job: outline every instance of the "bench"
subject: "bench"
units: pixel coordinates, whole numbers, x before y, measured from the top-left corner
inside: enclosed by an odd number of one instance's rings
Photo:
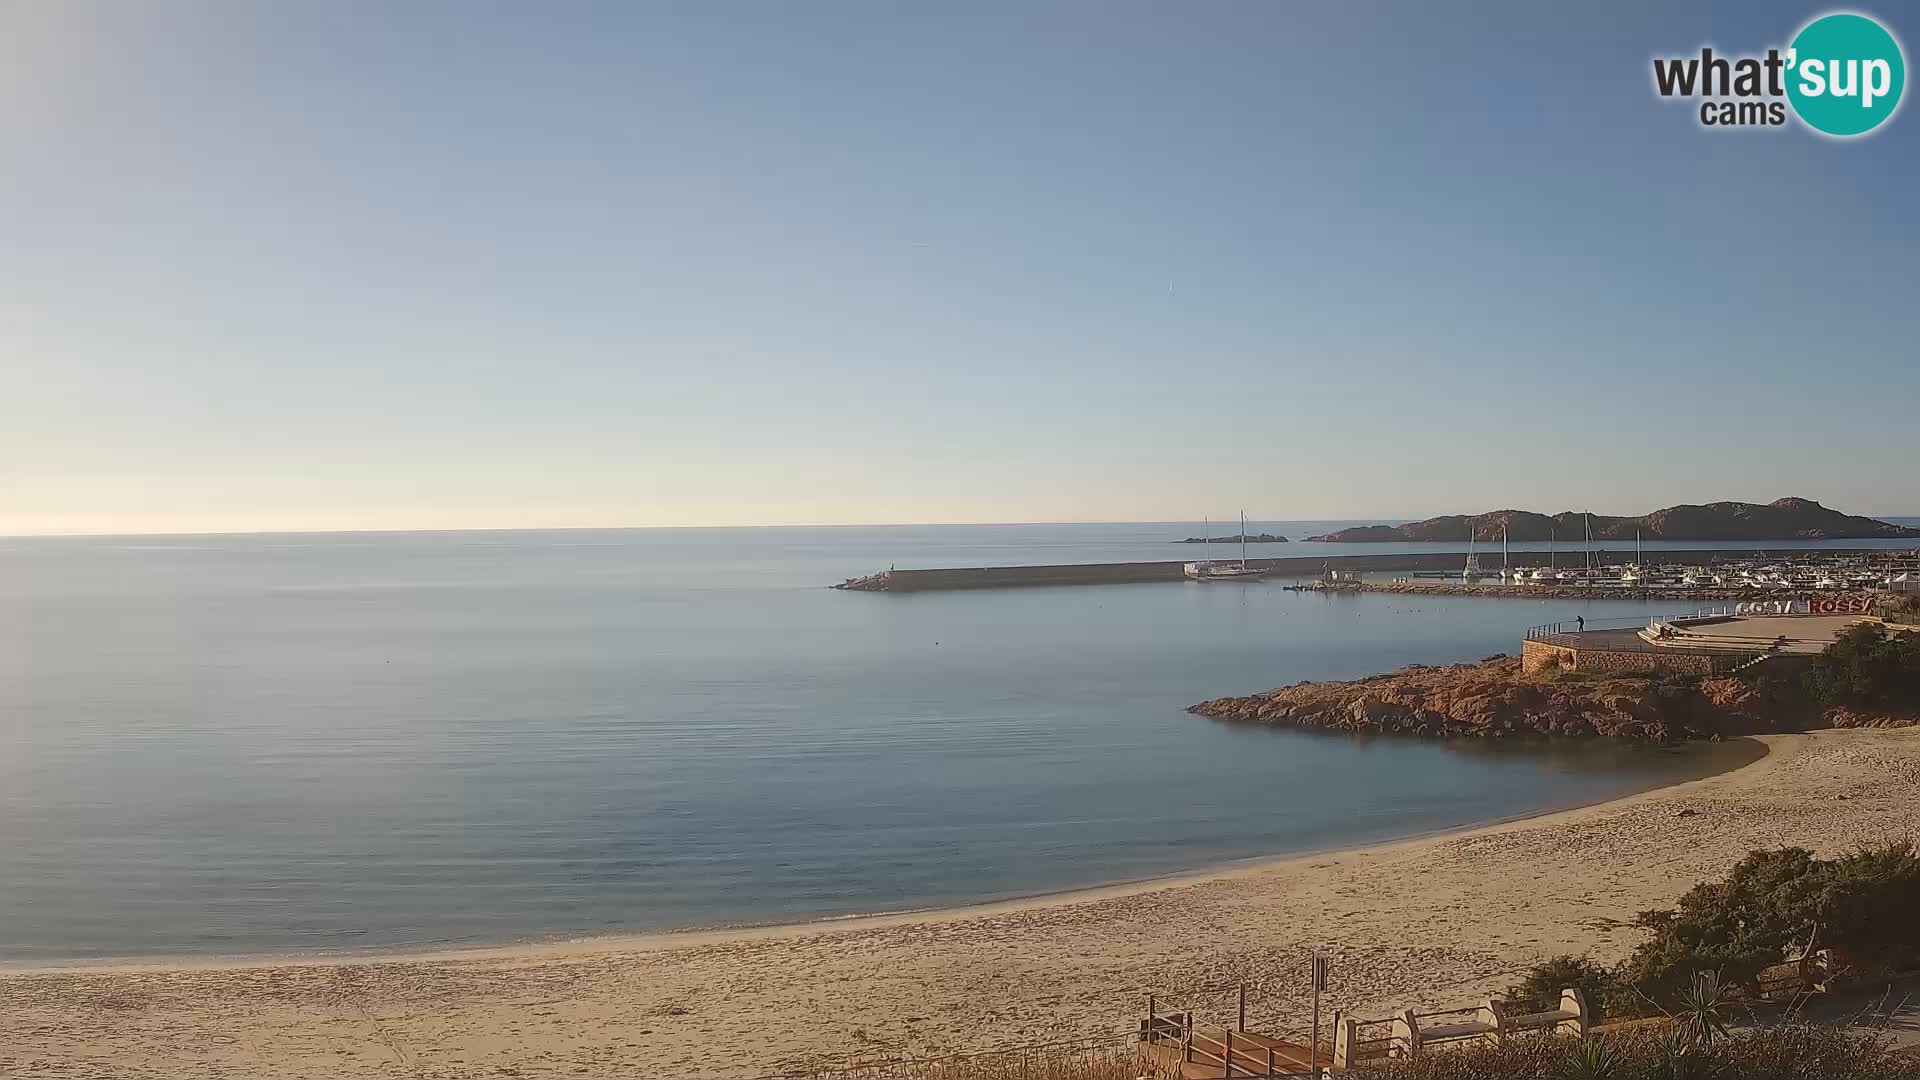
[[[1351,1017],[1336,1019],[1334,1065],[1345,1068],[1379,1058],[1411,1056],[1436,1045],[1487,1040],[1499,1043],[1512,1035],[1534,1032],[1585,1037],[1592,1017],[1582,993],[1576,986],[1563,989],[1558,1008],[1534,1013],[1509,1015],[1501,998],[1488,998],[1482,1005],[1420,1013],[1408,1008],[1391,1017],[1371,1021]]]

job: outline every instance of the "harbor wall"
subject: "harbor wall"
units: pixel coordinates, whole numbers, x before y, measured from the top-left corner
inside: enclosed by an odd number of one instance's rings
[[[1668,672],[1707,676],[1716,671],[1715,656],[1709,653],[1674,650],[1658,652],[1585,647],[1575,648],[1527,640],[1522,642],[1522,666],[1524,673],[1535,674],[1556,669],[1605,674],[1646,674]]]
[[[889,570],[839,586],[857,591],[905,592],[989,588],[1138,583],[1182,580],[1184,563],[1204,557],[1198,550],[1185,559],[1163,561]],[[1247,564],[1278,576],[1313,577],[1328,569],[1374,572],[1459,572],[1464,564],[1464,551],[1383,554],[1321,555],[1250,559]],[[1809,554],[1808,549],[1758,549],[1748,546],[1736,548],[1673,549],[1645,553],[1648,565],[1703,566],[1717,560],[1755,557],[1781,559]],[[1513,565],[1538,565],[1540,553],[1532,552],[1513,559]],[[1859,555],[1861,551],[1820,550],[1822,556]],[[1497,570],[1498,554],[1491,559],[1482,554],[1482,565]],[[1561,563],[1565,567],[1568,553],[1560,552]],[[1624,553],[1609,552],[1615,559]]]
[[[881,581],[880,590],[897,592],[1032,586],[1132,583],[1183,580],[1185,563],[1202,559],[1198,552],[1190,559],[1169,561],[892,570],[873,576]],[[1417,553],[1398,555],[1312,556],[1247,560],[1249,566],[1281,576],[1313,577],[1326,567],[1355,570],[1456,571],[1463,567],[1463,553]],[[1215,558],[1219,562],[1237,564],[1238,559]]]

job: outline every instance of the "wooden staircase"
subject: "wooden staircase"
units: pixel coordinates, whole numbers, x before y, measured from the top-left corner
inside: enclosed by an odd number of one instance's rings
[[[1243,1030],[1235,1026],[1210,1024],[1196,1020],[1190,1011],[1153,1012],[1142,1024],[1140,1037],[1150,1055],[1164,1065],[1177,1065],[1181,1080],[1227,1080],[1257,1077],[1297,1077],[1310,1075],[1309,1047],[1292,1042]],[[1331,1047],[1319,1054],[1318,1063],[1323,1071],[1331,1065]]]

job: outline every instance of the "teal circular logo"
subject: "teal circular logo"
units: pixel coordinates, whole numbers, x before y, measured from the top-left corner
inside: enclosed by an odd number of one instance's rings
[[[1875,20],[1858,14],[1838,13],[1820,17],[1803,28],[1792,42],[1788,55],[1788,97],[1797,116],[1812,128],[1832,136],[1847,137],[1868,133],[1892,115],[1898,106],[1904,86],[1904,58],[1897,40]]]

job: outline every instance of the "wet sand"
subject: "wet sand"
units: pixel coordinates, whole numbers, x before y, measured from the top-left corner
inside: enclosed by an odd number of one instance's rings
[[[1313,944],[1329,945],[1335,959],[1326,1007],[1377,1015],[1391,1005],[1458,1003],[1503,987],[1530,962],[1563,952],[1619,959],[1639,937],[1623,924],[1638,910],[1664,905],[1754,848],[1796,843],[1828,854],[1910,831],[1920,819],[1920,729],[1767,736],[1768,756],[1735,771],[1572,811],[1346,851],[1261,861],[1198,874],[976,907],[791,926],[614,938],[372,959],[212,960],[0,972],[0,1076],[377,1076],[747,1075],[850,1056],[932,1053],[1130,1028],[1149,993],[1225,1014],[1232,1000],[1202,988],[1247,982],[1250,1028],[1284,1033],[1305,1024],[1305,959]]]

